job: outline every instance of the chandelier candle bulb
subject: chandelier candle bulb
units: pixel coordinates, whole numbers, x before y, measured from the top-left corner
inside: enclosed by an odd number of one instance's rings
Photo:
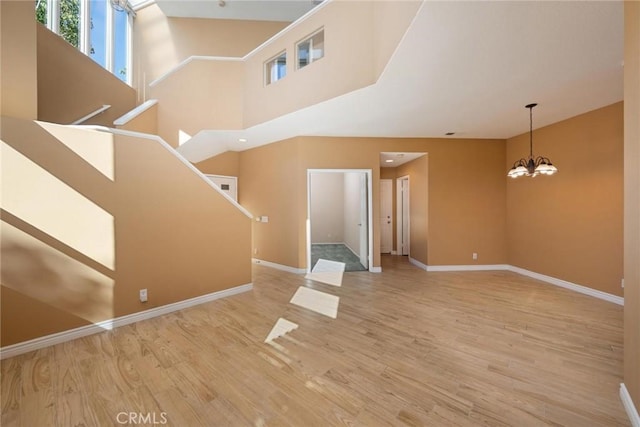
[[[534,103],[525,106],[525,108],[528,108],[530,113],[530,130],[529,134],[530,146],[530,154],[527,159],[523,158],[515,162],[512,167],[508,172],[507,176],[513,178],[517,178],[521,176],[527,176],[534,177],[540,174],[543,175],[554,175],[558,170],[547,157],[539,156],[534,158],[532,146],[532,110],[538,104]]]

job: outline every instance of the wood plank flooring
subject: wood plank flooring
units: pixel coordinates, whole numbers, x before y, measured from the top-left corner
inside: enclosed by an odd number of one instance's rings
[[[630,426],[617,392],[622,378],[622,307],[508,272],[424,272],[408,264],[403,257],[383,256],[383,273],[346,272],[341,287],[312,282],[303,277],[255,265],[254,291],[5,360],[1,362],[2,426],[104,426],[161,424],[175,426],[381,426],[386,425],[407,426]],[[288,303],[298,286],[305,286],[340,297],[336,320]],[[263,342],[278,319],[282,317],[300,326],[269,344]]]

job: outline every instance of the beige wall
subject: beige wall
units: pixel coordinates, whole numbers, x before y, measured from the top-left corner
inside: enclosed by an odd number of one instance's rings
[[[409,254],[410,257],[424,264],[428,264],[428,243],[429,203],[428,190],[429,186],[428,167],[428,154],[412,161],[396,167],[396,173],[398,177],[409,176],[409,213],[410,211],[409,240],[410,245]]]
[[[36,119],[38,110],[37,75],[37,58],[36,51],[37,41],[33,2],[15,1],[1,1],[0,6],[0,48],[0,115]]]
[[[344,242],[344,223],[345,217],[344,213],[345,197],[345,178],[343,173],[312,173],[310,184],[312,196],[310,201],[311,239],[311,243],[340,243]]]
[[[372,26],[372,2],[333,1],[308,18],[303,24],[293,28],[273,41],[247,60],[245,69],[244,118],[244,127],[249,127],[334,97],[369,85],[375,82],[373,59],[373,46],[371,42]],[[321,27],[324,27],[325,53],[323,58],[299,70],[295,70],[295,44]],[[287,53],[287,76],[268,86],[264,86],[264,63],[285,49]]]
[[[289,24],[285,22],[274,22],[180,18],[169,18],[164,15],[158,6],[154,4],[138,11],[134,26],[134,41],[136,85],[142,94],[144,83],[148,84],[191,56],[242,57]]]
[[[636,408],[640,413],[640,123],[638,119],[640,115],[640,2],[625,1],[625,49],[624,82],[624,206],[624,275],[625,281],[624,296],[625,300],[624,311],[624,382],[634,402]]]
[[[551,177],[509,179],[507,185],[507,203],[509,264],[617,295],[621,295],[623,234],[623,104],[618,103],[533,131],[534,154],[548,156],[560,171]],[[514,161],[528,153],[529,136],[525,134],[507,140],[507,159],[503,168],[505,172]]]
[[[208,174],[239,177],[240,173],[240,152],[228,151],[217,156],[205,160],[194,165],[202,172]],[[242,186],[240,182],[238,183],[239,189],[239,197],[241,197],[241,192]]]
[[[154,140],[54,126],[47,129],[35,122],[4,117],[1,135],[3,142],[2,186],[33,185],[44,195],[34,205],[31,199],[2,197],[2,346],[179,301],[251,282],[250,244],[251,220],[178,159],[175,154]],[[143,288],[148,289],[149,303],[139,303],[138,292]],[[54,197],[45,198],[47,192],[54,192],[68,202],[56,205]],[[76,231],[80,227],[88,227],[85,242]],[[107,221],[95,222],[96,213]]]
[[[377,79],[384,70],[391,56],[395,51],[399,43],[423,2],[412,0],[406,1],[372,1],[373,11],[372,44],[374,48],[374,67]]]
[[[117,126],[115,128],[126,130],[156,135],[158,134],[158,104],[156,103],[133,118],[123,125]]]
[[[505,264],[507,259],[506,248],[505,178],[504,174],[505,152],[503,140],[422,139],[301,137],[246,151],[240,153],[241,203],[256,215],[269,215],[270,223],[254,223],[254,249],[258,244],[262,259],[298,268],[306,268],[307,169],[371,169],[373,177],[373,224],[374,266],[380,266],[379,241],[379,180],[380,170],[379,153],[385,151],[429,152],[429,208],[428,265],[471,264],[471,252],[479,252],[479,264]],[[479,170],[473,174],[459,173],[469,169]],[[479,161],[485,168],[476,168]]]
[[[197,60],[191,62],[177,72],[172,74],[152,87],[148,88],[147,94],[149,98],[158,100],[158,134],[171,145],[175,147],[179,146],[179,132],[182,131],[193,137],[202,129],[240,129],[242,125],[243,64],[239,61],[219,61]]]
[[[82,124],[95,124],[114,127],[113,121],[135,107],[136,94],[134,90],[88,57],[69,44],[65,40],[38,24],[37,29],[38,51],[38,64],[37,68],[38,82],[38,120],[64,124],[69,124],[94,111],[106,104],[112,107]]]

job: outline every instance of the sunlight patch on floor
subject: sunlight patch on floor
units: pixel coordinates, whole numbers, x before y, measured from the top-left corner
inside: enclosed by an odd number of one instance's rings
[[[294,323],[283,318],[279,318],[265,340],[265,343],[269,343],[275,339],[284,335],[287,333],[292,331],[298,328],[298,324]]]
[[[305,278],[334,286],[341,286],[346,264],[342,262],[333,261],[324,259],[319,259],[315,266],[313,267],[312,271],[305,276]]]
[[[334,319],[337,318],[338,307],[340,298],[326,293],[300,286],[290,301],[291,303]]]

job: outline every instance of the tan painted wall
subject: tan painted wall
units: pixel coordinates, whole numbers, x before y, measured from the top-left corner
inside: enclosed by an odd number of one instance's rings
[[[158,6],[154,4],[138,11],[134,26],[134,40],[136,87],[139,87],[142,96],[143,81],[148,84],[191,56],[242,57],[289,24],[285,22],[272,22],[183,18],[169,18],[164,15]]]
[[[625,54],[624,77],[624,231],[624,273],[625,281],[624,296],[625,300],[624,313],[624,382],[631,396],[636,408],[640,413],[640,122],[638,118],[640,114],[640,2],[625,1]]]
[[[114,127],[113,121],[135,107],[136,97],[135,91],[130,87],[58,36],[38,23],[37,28],[38,52],[38,120],[64,124],[69,124],[106,104],[112,108],[82,124],[94,124]]]
[[[123,125],[119,126],[115,128],[126,130],[155,135],[158,135],[158,104],[155,104],[144,111]]]
[[[298,229],[300,186],[305,187],[304,193],[306,196],[306,172],[303,178],[298,172],[298,142],[294,140],[288,140],[239,153],[240,154],[240,175],[239,179],[240,195],[239,202],[257,217],[265,215],[269,217],[269,222],[265,223],[253,221],[253,256],[260,259],[288,266],[298,266],[299,247]],[[306,258],[302,267],[306,266]]]
[[[424,264],[428,264],[428,227],[429,211],[428,188],[429,181],[428,172],[428,155],[426,155],[407,163],[398,166],[396,172],[398,177],[409,176],[409,208],[410,216],[409,239],[410,245],[409,256]]]
[[[240,152],[229,151],[195,164],[198,169],[205,174],[209,174],[238,177],[240,174]],[[240,199],[242,186],[240,182],[238,183],[239,189],[239,201]]]
[[[158,111],[158,134],[171,145],[175,147],[179,146],[179,130],[193,136],[203,129],[240,129],[242,125],[243,64],[238,61],[218,61],[198,60],[189,63],[178,72],[172,74],[152,87],[148,88],[148,97],[159,100]]]
[[[623,250],[623,106],[621,102],[533,131],[534,154],[549,156],[560,171],[552,177],[509,179],[507,185],[507,203],[509,264],[617,295],[622,295],[621,287]],[[528,153],[529,136],[524,134],[507,141],[507,161],[504,168],[504,174],[514,161]]]
[[[506,264],[506,243],[505,182],[504,175],[505,153],[504,140],[488,140],[360,138],[301,137],[246,151],[240,153],[241,182],[243,182],[241,203],[256,215],[269,215],[269,224],[254,223],[254,248],[258,245],[261,259],[298,268],[306,268],[307,169],[371,169],[373,177],[374,266],[380,266],[379,241],[379,180],[380,170],[379,153],[385,151],[429,152],[429,208],[428,265],[470,264],[472,251],[480,253],[479,264]],[[463,174],[459,172],[471,169],[478,169],[476,174]],[[478,162],[487,165],[483,168],[475,168]]]
[[[0,6],[0,48],[0,115],[33,119],[37,117],[38,102],[37,83],[37,60],[36,51],[37,41],[33,2],[13,1],[1,1]]]
[[[311,239],[311,243],[340,243],[345,241],[344,229],[345,227],[345,177],[343,173],[313,173],[311,176],[311,192],[312,196],[310,201]]]
[[[203,179],[185,166],[172,152],[153,140],[120,136],[56,126],[46,130],[35,122],[4,117],[2,126],[3,154],[2,177],[3,185],[22,186],[20,168],[11,167],[11,161],[27,166],[39,180],[30,180],[46,193],[49,188],[77,202],[57,207],[50,201],[33,204],[27,199],[10,202],[3,198],[2,227],[2,346],[8,345],[101,320],[125,315],[244,284],[251,282],[250,242],[251,236],[251,220],[232,205]],[[93,206],[92,210],[111,218],[112,228],[105,222],[89,236],[95,240],[95,233],[106,231],[98,242],[77,242],[78,233],[66,237],[64,226],[66,220],[68,230],[94,220],[79,214],[78,204]],[[55,212],[55,218],[33,220],[29,212],[33,210]],[[138,290],[148,288],[149,302],[145,304],[138,302]],[[99,254],[112,251],[115,263],[105,262]],[[104,245],[99,252],[83,248]],[[104,152],[111,152],[111,159],[104,160]],[[52,133],[65,140],[64,145]],[[58,230],[53,237],[48,233]]]

